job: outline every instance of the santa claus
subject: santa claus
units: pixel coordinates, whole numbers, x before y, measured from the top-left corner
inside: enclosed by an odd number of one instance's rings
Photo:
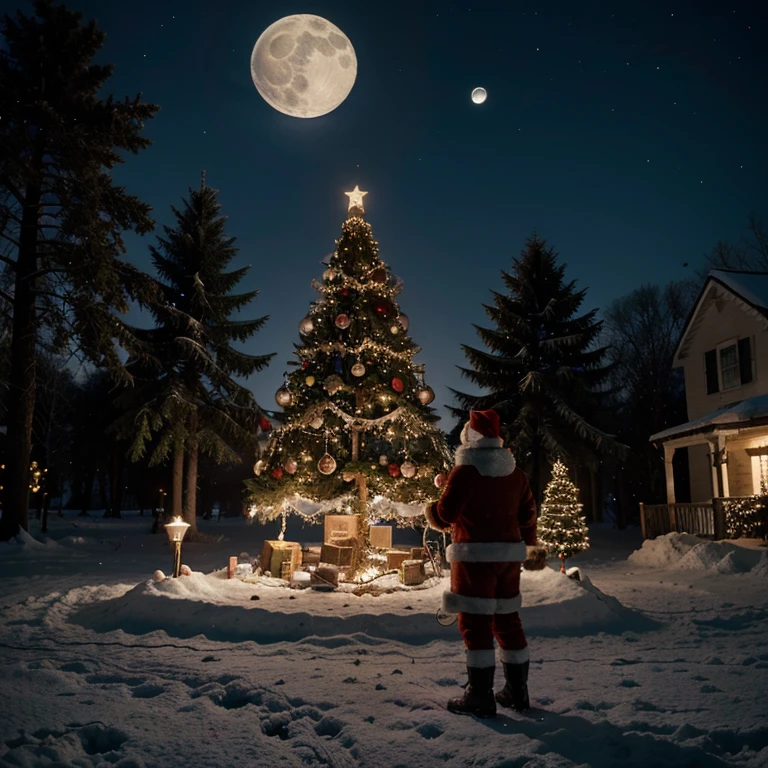
[[[528,566],[536,568],[544,562],[536,550],[536,505],[526,475],[519,468],[511,451],[503,447],[498,414],[493,410],[470,412],[470,418],[461,433],[461,445],[456,452],[455,463],[439,501],[427,506],[426,514],[429,525],[438,530],[451,532],[452,542],[446,552],[451,568],[451,589],[443,595],[443,611],[458,614],[458,624],[467,649],[466,656],[469,682],[463,697],[449,700],[448,711],[494,718],[497,704],[523,711],[529,708],[528,688],[529,651],[518,612],[521,602],[519,586],[521,565],[529,555]],[[495,666],[494,637],[498,642],[506,680],[504,688],[494,696],[493,685]]]

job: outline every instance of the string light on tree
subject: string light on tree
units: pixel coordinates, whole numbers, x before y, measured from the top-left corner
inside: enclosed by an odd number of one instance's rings
[[[541,544],[561,558],[561,571],[565,573],[565,559],[589,547],[588,530],[585,517],[581,514],[583,506],[578,500],[578,490],[568,476],[568,471],[564,463],[559,458],[552,467],[552,477],[544,491],[544,499],[537,525],[537,536]]]

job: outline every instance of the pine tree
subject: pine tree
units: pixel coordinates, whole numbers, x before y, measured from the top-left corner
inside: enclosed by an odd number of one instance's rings
[[[363,194],[357,187],[350,195],[348,216],[321,281],[313,284],[321,295],[299,326],[302,343],[295,345],[298,361],[275,396],[285,413],[285,424],[275,434],[256,468],[259,476],[249,483],[259,516],[265,520],[296,511],[308,517],[353,511],[359,515],[358,559],[367,548],[370,517],[404,522],[420,512],[422,503],[435,497],[449,458],[442,432],[434,425],[438,420],[429,404],[435,395],[424,379],[424,368],[413,360],[419,350],[408,335],[409,322],[395,301],[403,286],[379,255],[378,245],[364,216]]]
[[[453,411],[463,422],[469,409],[496,408],[508,435],[507,443],[530,471],[532,490],[538,502],[541,498],[541,464],[547,454],[590,457],[616,449],[616,444],[610,437],[591,424],[589,420],[599,407],[601,389],[611,369],[602,363],[607,349],[594,346],[602,324],[595,319],[597,309],[578,316],[586,291],[565,280],[565,265],[557,263],[557,256],[544,240],[535,235],[526,240],[525,248],[510,272],[501,271],[507,293],[493,292],[493,304],[484,307],[495,328],[474,327],[489,351],[462,345],[470,366],[459,369],[469,380],[486,391],[480,396],[453,391],[459,404]]]
[[[137,355],[142,351],[118,313],[127,312],[129,298],[140,299],[149,288],[140,273],[120,258],[125,230],[147,233],[153,226],[148,207],[112,181],[111,169],[122,160],[121,152],[137,153],[151,143],[140,134],[146,121],[152,118],[158,107],[142,101],[140,96],[122,101],[100,96],[114,68],[91,62],[106,38],[93,21],[83,26],[81,15],[49,0],[35,0],[33,15],[5,15],[0,23],[5,40],[0,49],[0,148],[0,259],[12,276],[12,290],[2,292],[3,303],[13,309],[8,390],[7,470],[0,540],[9,538],[28,523],[27,501],[35,392],[35,355],[39,335],[46,326],[55,332],[57,350],[71,346],[118,377],[127,378],[121,363],[119,345]]]
[[[226,271],[238,252],[234,238],[225,235],[226,218],[222,216],[217,191],[207,186],[204,178],[199,190],[191,189],[180,210],[173,208],[175,227],[164,226],[164,237],[158,237],[158,247],[151,247],[152,260],[161,279],[160,292],[164,300],[151,306],[158,326],[142,335],[160,365],[159,371],[145,366],[137,377],[143,382],[135,393],[129,392],[122,402],[127,412],[117,423],[117,432],[132,439],[131,456],[135,461],[146,453],[152,435],[158,435],[150,461],[154,465],[172,456],[173,478],[173,513],[182,513],[182,474],[186,460],[183,518],[190,524],[189,535],[196,533],[198,459],[200,451],[220,463],[239,463],[241,450],[253,452],[255,432],[268,424],[251,391],[234,378],[247,377],[265,368],[274,354],[252,355],[232,347],[233,342],[245,342],[261,329],[268,318],[232,319],[256,298],[258,290],[233,295],[232,291],[248,272],[251,265]]]
[[[559,458],[552,467],[552,477],[544,492],[544,501],[541,507],[541,513],[537,523],[537,538],[552,554],[556,553],[561,559],[561,570],[565,573],[565,559],[589,547],[588,530],[585,517],[581,516],[582,504],[578,502],[578,490],[569,477],[566,467]]]

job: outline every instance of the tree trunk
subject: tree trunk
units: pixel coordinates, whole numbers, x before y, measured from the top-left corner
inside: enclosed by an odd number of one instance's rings
[[[534,434],[531,445],[531,455],[532,467],[530,481],[530,485],[538,510],[541,510],[542,499],[541,476],[541,442],[538,434]]]
[[[355,576],[362,568],[370,548],[370,521],[368,511],[368,502],[367,479],[363,474],[358,474],[355,478],[358,495],[358,508],[357,512],[358,520],[358,533],[352,555],[351,575]],[[352,433],[351,459],[355,462],[359,461],[359,451],[361,431],[353,426]],[[356,408],[360,409],[362,405],[360,392],[356,391]]]
[[[7,465],[6,470],[6,484],[2,518],[0,518],[0,541],[8,540],[17,534],[20,528],[29,529],[28,513],[29,475],[33,420],[36,390],[36,362],[35,353],[37,326],[35,303],[36,280],[33,276],[37,269],[37,234],[40,187],[29,185],[22,217],[14,293],[13,319],[7,399],[8,418],[6,444]]]
[[[174,449],[172,472],[172,517],[182,517],[182,496],[183,480],[184,452],[183,445],[177,444]]]
[[[112,518],[121,518],[121,512],[122,488],[123,462],[121,452],[121,443],[115,438],[112,448],[112,470],[110,474],[110,496],[109,507],[105,516]]]
[[[187,535],[189,541],[197,532],[196,518],[197,504],[198,458],[198,442],[197,438],[198,422],[197,412],[193,411],[189,418],[189,436],[187,442],[187,459],[183,517],[185,521],[190,524]]]
[[[94,476],[93,470],[89,469],[86,472],[84,484],[80,516],[87,516],[91,508],[92,498],[93,494]]]

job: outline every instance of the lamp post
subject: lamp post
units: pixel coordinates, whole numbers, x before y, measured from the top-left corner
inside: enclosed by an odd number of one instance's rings
[[[181,566],[181,545],[184,537],[190,524],[183,521],[181,517],[177,516],[169,523],[164,525],[170,542],[174,544],[174,563],[173,578],[180,576]]]

